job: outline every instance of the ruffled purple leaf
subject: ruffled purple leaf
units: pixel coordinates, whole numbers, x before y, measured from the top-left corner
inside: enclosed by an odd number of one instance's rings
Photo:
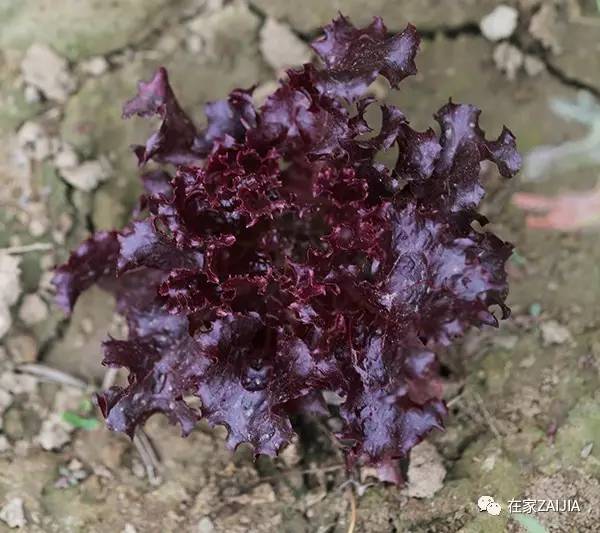
[[[312,46],[325,64],[326,68],[322,75],[321,85],[327,94],[351,100],[361,97],[379,74],[387,78],[393,89],[407,76],[416,74],[415,57],[419,46],[420,38],[414,26],[410,25],[400,34],[389,36],[381,18],[376,17],[368,27],[358,30],[345,17],[341,16],[324,28],[325,36],[312,42]]]
[[[55,300],[59,306],[67,312],[71,312],[79,295],[94,284],[104,279],[115,275],[117,257],[120,250],[116,231],[102,231],[96,233],[77,248],[71,255],[68,262],[56,268],[52,282],[56,290]]]
[[[375,99],[363,96],[369,84],[380,74],[394,87],[414,70],[419,39],[412,25],[398,35],[389,34],[380,19],[359,30],[342,16],[325,29],[325,37],[313,43],[325,66],[308,65],[290,72],[260,109],[253,108],[250,91],[234,90],[227,99],[206,104],[207,128],[199,132],[178,104],[162,68],[149,83],[140,83],[138,95],[125,106],[125,115],[160,116],[161,127],[137,152],[142,163],[150,160],[177,165],[175,175],[156,170],[141,177],[146,192],[132,221],[121,232],[99,232],[80,246],[54,276],[58,303],[69,311],[80,293],[95,282],[113,293],[129,329],[127,338],[106,340],[104,365],[129,369],[128,385],[102,392],[97,399],[110,428],[130,434],[152,414],[163,413],[187,435],[201,418],[227,428],[230,448],[250,442],[256,454],[276,455],[293,437],[292,415],[331,416],[322,394],[332,390],[344,400],[338,409],[348,465],[358,462],[375,466],[382,480],[400,483],[398,460],[431,431],[441,428],[446,414],[435,350],[451,343],[471,326],[495,325],[510,313],[505,304],[508,288],[505,266],[512,247],[491,233],[474,229],[473,221],[485,221],[477,210],[485,192],[479,177],[481,161],[492,160],[504,177],[512,177],[521,165],[514,137],[506,127],[496,140],[487,140],[478,123],[479,109],[450,102],[435,115],[442,131],[414,131],[400,109],[382,104],[381,128],[374,133],[365,116]],[[396,145],[399,153],[392,169],[377,161],[379,153]],[[195,395],[201,408],[188,402]]]
[[[123,106],[123,117],[128,118],[134,115],[149,117],[155,115],[159,116],[162,122],[159,129],[148,140],[144,146],[137,146],[133,149],[141,165],[152,159],[161,162],[177,164],[186,164],[196,161],[198,157],[193,150],[193,144],[197,134],[197,130],[192,121],[180,106],[170,86],[166,69],[160,67],[150,81],[138,83],[138,95]]]

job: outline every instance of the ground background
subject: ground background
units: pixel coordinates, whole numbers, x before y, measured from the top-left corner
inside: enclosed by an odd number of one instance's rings
[[[166,65],[184,107],[197,117],[202,103],[221,97],[235,87],[259,83],[258,97],[271,89],[286,63],[307,60],[306,44],[340,9],[357,24],[381,14],[392,31],[412,21],[423,33],[418,76],[404,82],[400,93],[391,94],[383,82],[372,89],[401,107],[419,129],[432,122],[431,115],[449,97],[483,107],[482,125],[494,137],[505,123],[514,131],[524,154],[540,144],[554,145],[586,136],[586,126],[557,116],[549,108],[549,98],[576,99],[581,90],[600,95],[600,21],[595,0],[517,0],[505,3],[519,10],[518,25],[502,45],[483,36],[478,23],[499,4],[491,0],[335,0],[223,2],[214,0],[5,0],[0,1],[0,247],[11,251],[0,255],[0,447],[0,532],[13,526],[34,532],[342,532],[347,530],[350,512],[339,457],[322,431],[314,427],[310,445],[299,441],[279,459],[253,462],[248,449],[231,454],[222,445],[222,432],[201,428],[184,441],[162,419],[153,419],[146,428],[161,458],[159,470],[149,476],[138,451],[128,440],[105,430],[87,399],[105,376],[100,362],[100,342],[107,331],[120,332],[110,298],[98,290],[88,291],[68,320],[52,304],[48,270],[93,229],[120,227],[139,194],[134,160],[127,147],[146,138],[143,121],[120,121],[120,105],[134,94],[137,79],[147,79],[158,64]],[[446,431],[415,452],[411,482],[406,490],[379,485],[368,487],[358,501],[356,532],[486,532],[518,530],[521,526],[506,517],[506,504],[510,498],[578,498],[581,513],[542,513],[535,516],[550,531],[599,531],[600,513],[600,249],[597,229],[567,233],[527,228],[524,214],[509,201],[516,190],[556,195],[567,189],[591,189],[600,166],[547,172],[537,182],[522,176],[503,186],[490,174],[491,193],[484,209],[494,217],[494,231],[516,244],[517,253],[510,263],[512,318],[498,330],[471,333],[460,347],[445,356],[451,413]],[[85,380],[89,384],[53,384],[17,370],[21,364],[41,363]],[[475,502],[482,494],[492,495],[505,508],[499,518],[476,512]]]

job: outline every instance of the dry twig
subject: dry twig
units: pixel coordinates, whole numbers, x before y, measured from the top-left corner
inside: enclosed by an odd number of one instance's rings
[[[354,533],[357,517],[357,505],[355,492],[352,484],[348,484],[347,491],[349,496],[350,506],[350,518],[347,533]]]
[[[53,383],[57,383],[63,385],[77,388],[83,390],[87,390],[89,387],[87,383],[80,379],[57,369],[52,368],[45,365],[33,363],[19,365],[16,369],[20,372],[32,375],[42,381]]]

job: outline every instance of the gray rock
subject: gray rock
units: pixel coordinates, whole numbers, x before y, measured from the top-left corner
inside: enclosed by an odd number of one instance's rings
[[[0,338],[2,338],[10,328],[12,321],[10,313],[10,308],[17,300],[21,292],[20,277],[20,258],[16,257],[0,252]]]
[[[49,451],[58,450],[70,441],[70,434],[60,421],[52,417],[52,418],[43,421],[40,432],[37,437],[37,441],[44,450]]]
[[[443,486],[443,481],[447,473],[440,455],[431,443],[424,441],[413,448],[410,453],[410,461],[407,476],[408,478],[407,491],[408,496],[418,498],[432,498]]]
[[[516,79],[517,74],[524,62],[524,55],[517,47],[507,42],[501,42],[494,48],[493,58],[497,68],[506,74],[507,78],[510,80]]]
[[[40,112],[46,104],[42,100],[39,92],[35,87],[29,86],[24,87],[21,72],[21,64],[22,54],[9,53],[0,47],[0,131],[8,132],[17,128],[23,123]],[[0,39],[4,30],[4,21],[0,15],[1,24]]]
[[[17,134],[17,140],[20,148],[27,157],[36,161],[41,161],[51,156],[57,146],[56,140],[51,139],[42,126],[38,122],[28,121],[22,125]]]
[[[48,306],[38,294],[33,293],[25,295],[19,309],[19,317],[26,325],[33,325],[44,321],[48,316]]]
[[[554,320],[550,320],[542,323],[540,326],[543,344],[546,346],[555,345],[559,345],[573,342],[573,337],[568,329]]]
[[[102,160],[87,161],[76,167],[72,168],[61,168],[60,173],[65,181],[74,187],[85,192],[89,192],[96,188],[100,182],[104,181],[109,178],[112,172],[112,168],[106,159],[100,159]]]
[[[196,533],[214,533],[216,530],[214,525],[212,521],[209,517],[203,517],[198,523],[196,527]]]
[[[81,63],[81,70],[85,73],[94,76],[99,76],[103,74],[108,70],[109,66],[108,62],[105,57],[100,56],[96,56],[85,61]]]
[[[54,162],[55,166],[59,169],[71,169],[77,167],[79,163],[79,158],[77,154],[71,145],[67,143],[63,143],[60,147],[54,158]]]
[[[298,66],[310,60],[312,54],[310,48],[297,36],[293,32],[288,25],[279,22],[272,18],[269,18],[262,27],[260,31],[260,50],[267,63],[276,71],[293,66]]]
[[[37,359],[38,351],[38,344],[34,336],[22,334],[20,335],[10,337],[7,341],[7,347],[12,359],[15,363],[32,363]]]
[[[76,81],[70,72],[67,61],[61,57],[48,46],[44,44],[34,43],[29,47],[21,64],[22,75],[25,82],[37,88],[48,98],[61,102],[65,102],[70,94],[73,93],[76,87]]]
[[[17,497],[9,500],[0,510],[0,519],[4,522],[11,528],[23,528],[27,523],[24,512],[23,500]]]

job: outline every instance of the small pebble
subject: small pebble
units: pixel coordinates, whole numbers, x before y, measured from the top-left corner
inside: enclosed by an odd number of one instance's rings
[[[498,6],[481,20],[480,27],[482,34],[489,40],[494,42],[510,37],[516,29],[518,21],[518,11],[513,7],[502,4]]]
[[[31,326],[44,321],[48,316],[48,307],[45,301],[36,293],[32,293],[24,296],[22,303],[19,309],[19,318],[27,325]]]
[[[510,81],[515,80],[519,69],[523,66],[524,60],[523,53],[515,46],[507,42],[502,42],[495,47],[493,54],[493,58],[497,68],[506,74],[506,76]]]
[[[42,96],[39,90],[35,87],[31,85],[26,85],[24,91],[24,97],[26,102],[31,104],[36,103],[41,101]]]
[[[198,523],[196,527],[196,533],[214,533],[216,530],[214,525],[212,521],[209,517],[203,517]]]
[[[61,169],[61,175],[65,181],[77,189],[87,192],[89,192],[96,188],[100,182],[105,181],[110,176],[111,170],[107,160],[99,160],[87,161],[74,168],[65,168]]]
[[[10,306],[17,301],[21,291],[20,278],[20,258],[0,252],[0,339],[4,336],[11,327],[12,321],[10,310]]]
[[[311,50],[291,29],[288,25],[282,23],[272,18],[268,18],[260,30],[260,41],[259,45],[263,56],[268,64],[277,72],[290,66],[300,65],[309,61],[311,57]]]
[[[70,94],[76,89],[76,83],[75,79],[70,72],[67,61],[45,44],[35,43],[29,47],[21,64],[21,69],[23,77],[26,83],[35,87],[41,91],[46,97],[59,102],[65,102]]]
[[[23,528],[27,523],[24,512],[23,500],[20,498],[11,498],[0,510],[0,519],[4,522],[11,528]]]
[[[50,419],[43,421],[40,432],[37,437],[38,442],[43,449],[49,451],[58,450],[70,441],[70,435],[59,423]]]
[[[59,169],[71,169],[76,167],[79,163],[79,158],[72,146],[66,143],[63,143],[54,158],[54,162],[55,166]]]
[[[37,238],[43,236],[47,232],[49,227],[49,223],[46,217],[41,218],[36,218],[30,221],[28,225],[28,231],[30,235]]]
[[[6,452],[11,449],[11,447],[10,443],[6,437],[5,435],[0,435],[0,453],[2,453]]]
[[[25,363],[31,363],[36,361],[38,352],[38,347],[36,339],[32,336],[28,335],[18,335],[8,339],[7,343],[7,347],[13,361],[18,364]]]
[[[585,459],[589,457],[592,451],[594,443],[592,442],[589,443],[583,447],[580,453],[581,458]]]
[[[54,144],[41,125],[32,121],[26,121],[21,127],[17,133],[17,141],[19,146],[25,155],[30,159],[41,161],[51,156],[54,148]]]
[[[101,56],[97,56],[89,59],[81,63],[81,68],[84,73],[94,76],[99,76],[103,74],[108,71],[109,66],[108,62],[105,58]]]
[[[410,460],[407,475],[408,480],[407,485],[407,493],[409,497],[420,498],[431,498],[443,487],[443,483],[446,473],[442,458],[434,445],[426,441],[424,441],[413,448],[410,453]]]
[[[572,342],[572,336],[569,330],[554,320],[550,320],[546,322],[543,322],[540,326],[543,344],[546,346],[564,344],[568,342]]]
[[[531,77],[534,77],[538,75],[546,69],[545,63],[538,58],[532,55],[526,55],[524,59],[524,69],[527,75]]]

